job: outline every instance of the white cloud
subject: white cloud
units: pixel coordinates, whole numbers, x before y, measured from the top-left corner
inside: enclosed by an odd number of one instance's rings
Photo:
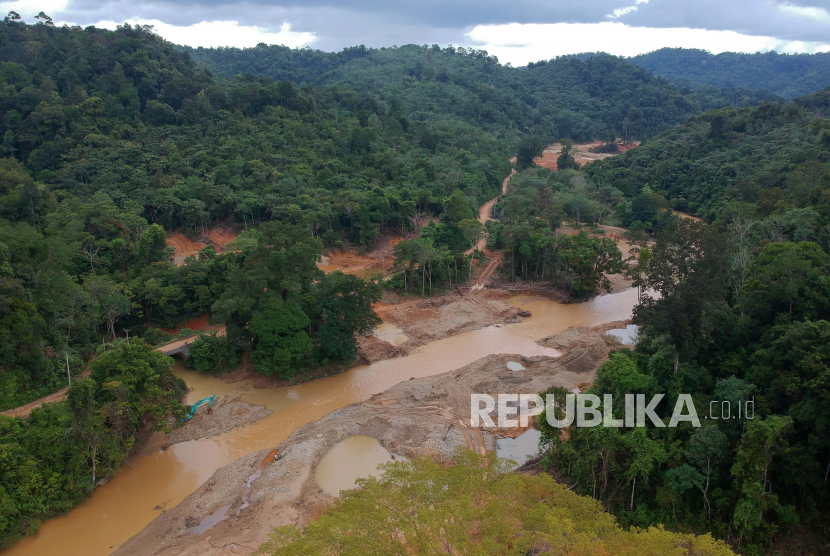
[[[612,14],[608,14],[607,17],[613,19],[617,19],[623,16],[638,10],[639,5],[643,3],[648,3],[650,0],[636,0],[636,3],[637,4],[613,10]]]
[[[63,12],[68,8],[69,0],[19,0],[10,2],[0,2],[0,13],[3,17],[10,11],[14,11],[20,14],[24,21],[34,22],[34,18],[38,13],[42,11],[50,16]]]
[[[131,19],[126,21],[132,24],[152,25],[159,36],[174,43],[194,47],[215,47],[226,46],[243,48],[255,46],[259,43],[278,44],[294,48],[311,44],[318,38],[312,33],[291,31],[290,24],[286,22],[282,24],[278,33],[274,33],[263,27],[241,25],[236,21],[203,21],[199,23],[187,26],[179,26],[168,24],[158,20]],[[120,23],[112,21],[101,21],[94,25],[100,28],[114,29]]]
[[[632,56],[667,47],[697,48],[707,50],[715,54],[727,51],[752,53],[773,50],[781,52],[824,52],[830,50],[830,44],[782,40],[771,37],[745,35],[732,31],[719,31],[702,29],[631,27],[619,22],[603,22],[587,24],[569,24],[565,23],[545,24],[480,25],[473,28],[467,35],[477,48],[481,48],[497,56],[502,63],[509,62],[514,65],[524,65],[529,62],[552,58],[556,56],[585,52],[606,52],[617,55]]]
[[[815,7],[803,7],[786,4],[777,6],[779,11],[783,12],[786,15],[810,19],[825,23],[830,22],[830,14],[827,9]]]

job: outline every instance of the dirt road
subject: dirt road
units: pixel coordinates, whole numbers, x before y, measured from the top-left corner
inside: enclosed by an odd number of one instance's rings
[[[513,168],[510,175],[505,178],[503,182],[502,194],[492,199],[481,206],[478,220],[484,225],[489,221],[495,220],[491,216],[492,209],[500,197],[506,194],[509,182],[512,177],[516,172],[515,168]],[[475,249],[482,250],[486,247],[487,241],[486,236],[483,236],[478,242]],[[469,255],[473,252],[471,248],[464,253]]]
[[[198,334],[160,346],[155,349],[166,354],[173,352],[177,352],[180,348],[191,343],[203,332],[208,332],[215,331],[217,336],[224,336],[226,332],[226,327],[223,325],[211,325],[206,327]]]
[[[58,402],[65,399],[68,391],[68,386],[51,394],[22,406],[4,411],[0,413],[2,415],[13,417],[28,417],[32,411],[46,403]],[[157,351],[167,352],[192,343],[199,334],[173,342],[157,348]],[[225,335],[225,328],[222,324],[206,327],[206,330],[216,330],[219,336]],[[85,377],[89,375],[89,370],[85,370],[80,377]]]
[[[67,397],[68,386],[56,392],[22,406],[1,412],[0,415],[23,418],[24,417],[28,417],[32,411],[46,403],[56,402],[61,401]]]
[[[501,263],[502,259],[500,252],[487,252],[489,263],[477,278],[475,283],[470,290],[482,290],[486,284],[495,272],[497,268]],[[509,182],[516,173],[516,169],[512,168],[510,174],[503,180],[502,193],[484,204],[480,209],[478,220],[484,226],[486,222],[494,220],[491,216],[492,209],[501,196],[506,195]],[[487,236],[485,232],[476,244],[476,249],[480,251],[484,251],[487,244]],[[464,252],[466,255],[470,255],[474,252],[472,248]],[[515,157],[510,161],[515,163]]]
[[[474,291],[483,289],[484,287],[493,275],[502,261],[502,252],[486,252],[489,259],[489,263],[478,277],[477,276],[476,282],[470,289]]]

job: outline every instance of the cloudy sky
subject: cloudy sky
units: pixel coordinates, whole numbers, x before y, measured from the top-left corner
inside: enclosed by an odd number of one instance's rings
[[[359,44],[375,47],[409,44],[452,44],[482,48],[515,66],[568,53],[601,51],[630,56],[667,46],[701,48],[716,53],[728,51],[830,52],[830,0],[391,0],[248,0],[242,3],[223,0],[20,0],[0,2],[0,11],[16,10],[29,23],[41,9],[59,24],[93,25],[111,28],[122,22],[153,24],[160,35],[173,42],[195,46],[253,46],[261,42],[298,47],[306,46],[331,51]]]

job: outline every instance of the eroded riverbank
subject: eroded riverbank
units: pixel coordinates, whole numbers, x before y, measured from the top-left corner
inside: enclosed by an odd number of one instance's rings
[[[637,290],[630,289],[578,304],[562,305],[546,299],[518,295],[511,300],[513,306],[530,312],[532,316],[518,323],[484,328],[428,343],[416,349],[407,357],[390,359],[352,369],[344,373],[290,387],[259,390],[249,380],[228,384],[213,377],[177,366],[177,372],[190,386],[189,403],[214,393],[265,407],[273,413],[265,419],[216,437],[181,443],[138,460],[123,469],[107,484],[96,490],[92,498],[63,516],[44,523],[39,534],[25,539],[7,553],[15,556],[48,554],[85,555],[105,555],[111,553],[164,512],[177,506],[222,467],[251,454],[276,447],[301,427],[345,406],[365,400],[411,378],[423,378],[460,368],[488,355],[509,353],[528,357],[552,353],[535,342],[572,326],[594,326],[609,322],[629,319],[637,299]]]
[[[390,460],[426,455],[437,461],[449,462],[461,446],[485,455],[497,448],[497,436],[504,430],[471,428],[469,424],[469,394],[535,393],[558,385],[570,390],[593,380],[597,366],[607,358],[608,346],[599,331],[581,327],[568,329],[553,338],[562,353],[550,350],[551,355],[524,356],[516,354],[489,355],[452,371],[433,376],[405,381],[365,401],[345,407],[299,429],[277,448],[264,450],[224,467],[179,506],[160,517],[115,553],[122,556],[177,555],[217,555],[227,553],[250,553],[263,542],[274,527],[287,525],[303,527],[334,501],[333,495],[317,482],[318,464],[323,465],[330,451],[349,439],[372,439]],[[194,524],[212,523],[211,516],[226,517],[208,530],[194,530]],[[348,454],[341,454],[341,464],[345,465]]]

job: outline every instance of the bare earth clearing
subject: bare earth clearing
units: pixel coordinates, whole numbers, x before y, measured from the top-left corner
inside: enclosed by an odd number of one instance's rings
[[[180,267],[188,256],[198,256],[199,251],[204,248],[209,244],[214,244],[217,253],[222,252],[229,243],[239,235],[229,228],[220,226],[210,229],[202,236],[195,241],[192,240],[180,232],[174,232],[167,235],[167,245],[175,247],[174,256],[174,264]]]
[[[412,233],[406,238],[397,235],[385,234],[379,239],[377,248],[367,253],[359,254],[355,249],[341,250],[335,250],[329,249],[325,250],[317,266],[325,273],[329,273],[340,270],[344,273],[366,278],[379,274],[388,277],[393,273],[394,249],[398,242],[404,239],[411,239],[417,236],[417,231]]]
[[[581,165],[608,158],[621,154],[641,144],[636,142],[625,144],[619,143],[619,152],[613,153],[596,153],[590,151],[603,145],[602,141],[594,141],[590,143],[574,144],[574,147],[577,152],[573,153],[575,161]],[[555,143],[545,148],[541,157],[534,159],[534,163],[539,166],[547,168],[553,171],[558,171],[557,160],[561,154],[562,148],[562,143]]]
[[[592,381],[598,365],[606,359],[609,348],[598,329],[572,328],[539,342],[556,346],[562,353],[561,357],[505,355],[490,355],[452,372],[404,382],[364,402],[345,407],[297,430],[283,444],[247,456],[220,469],[181,504],[160,516],[114,553],[121,555],[213,555],[233,553],[252,553],[274,527],[282,525],[304,526],[335,500],[322,492],[312,478],[317,462],[334,445],[349,436],[366,435],[374,437],[394,455],[408,457],[426,455],[447,463],[461,446],[484,454],[495,449],[496,434],[520,432],[474,429],[469,427],[469,402],[471,393],[537,393],[554,385],[573,389]],[[186,530],[223,509],[226,518],[205,533],[195,534]],[[526,369],[511,372],[506,366],[507,361],[519,362]]]

